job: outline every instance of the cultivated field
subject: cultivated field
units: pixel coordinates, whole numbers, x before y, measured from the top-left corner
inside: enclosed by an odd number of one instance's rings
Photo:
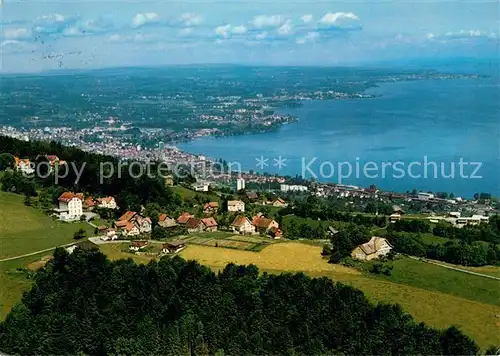
[[[442,328],[455,324],[476,340],[482,348],[500,344],[500,308],[495,297],[498,292],[498,285],[482,278],[444,269],[437,271],[420,261],[412,261],[405,266],[399,261],[393,272],[394,277],[385,278],[361,274],[359,271],[341,266],[329,264],[320,257],[321,247],[295,243],[281,243],[267,247],[259,253],[201,246],[190,246],[179,254],[186,259],[194,259],[218,271],[230,262],[241,264],[255,264],[263,271],[274,273],[301,271],[313,277],[325,276],[360,289],[373,301],[398,303],[418,321],[423,321],[431,325]],[[460,283],[455,286],[443,286],[452,283]],[[432,277],[436,273],[436,280],[432,283]],[[401,268],[400,272],[396,272],[397,266]]]
[[[73,242],[73,233],[83,227],[89,235],[93,233],[93,228],[85,223],[67,223],[56,221],[47,216],[41,211],[34,208],[28,207],[23,204],[23,196],[10,193],[0,192],[0,215],[2,219],[0,226],[0,259],[21,255]]]

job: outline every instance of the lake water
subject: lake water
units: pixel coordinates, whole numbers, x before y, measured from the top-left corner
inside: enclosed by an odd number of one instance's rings
[[[498,77],[476,79],[434,80],[408,82],[386,83],[367,92],[382,95],[374,99],[335,101],[305,101],[301,107],[280,111],[299,117],[299,122],[283,126],[277,131],[259,134],[219,138],[206,137],[179,145],[182,150],[211,157],[240,162],[244,170],[266,171],[295,176],[304,172],[309,179],[314,173],[320,181],[339,182],[339,162],[349,162],[352,167],[352,175],[341,182],[366,187],[373,183],[383,190],[405,191],[414,189],[452,192],[456,195],[470,197],[476,192],[489,192],[500,196],[500,90]],[[475,165],[464,165],[461,173],[459,164],[461,158],[465,162],[482,162],[482,167],[473,175],[481,178],[471,178]],[[269,159],[263,170],[256,166],[261,156]],[[280,156],[286,160],[280,170],[275,164]],[[404,172],[391,168],[398,160]],[[348,172],[348,167],[346,163],[342,165],[344,177]],[[374,161],[368,165],[369,170],[364,173],[363,168],[368,161]],[[386,165],[384,178],[382,174],[382,163]],[[451,164],[455,167],[454,175],[450,178],[452,171]],[[428,162],[437,162],[437,173],[433,164]],[[425,156],[428,163],[425,176]],[[360,167],[356,175],[356,161]]]

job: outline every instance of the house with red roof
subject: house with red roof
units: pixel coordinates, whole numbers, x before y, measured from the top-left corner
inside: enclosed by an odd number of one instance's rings
[[[189,219],[194,218],[194,215],[191,214],[187,212],[183,212],[177,219],[177,223],[183,225],[187,223]]]
[[[115,209],[119,208],[118,207],[114,198],[115,197],[109,196],[108,197],[100,198],[97,199],[97,206],[100,208]]]
[[[210,218],[205,218],[201,219],[201,221],[204,226],[204,231],[211,232],[217,231],[218,226],[216,220],[212,217],[208,217]]]
[[[83,205],[84,197],[82,193],[64,192],[58,199],[59,207],[53,210],[59,214],[59,219],[67,221],[72,221],[79,220],[83,214]]]
[[[205,226],[200,219],[195,218],[193,217],[188,220],[185,225],[188,232],[189,233],[193,233],[200,232],[204,231]]]
[[[280,236],[277,238],[281,237],[281,232],[279,229],[279,224],[273,219],[267,218],[261,213],[258,214],[252,218],[252,224],[256,227],[256,231],[268,234],[273,237]]]
[[[256,232],[255,227],[252,223],[247,217],[243,216],[240,216],[235,218],[235,219],[230,226],[233,232],[236,232],[242,234],[253,234]]]
[[[130,211],[126,211],[115,223],[115,227],[121,231],[123,235],[129,236],[133,236],[137,235],[141,233],[150,233],[152,229],[152,222],[149,217],[145,217],[140,214],[136,212]]]

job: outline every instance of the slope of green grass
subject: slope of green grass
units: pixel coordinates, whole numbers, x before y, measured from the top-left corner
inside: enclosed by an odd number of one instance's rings
[[[0,215],[2,219],[0,226],[0,259],[21,255],[73,242],[73,233],[81,228],[85,229],[90,236],[94,229],[86,223],[81,222],[73,223],[66,223],[54,220],[46,215],[42,211],[23,205],[23,196],[4,192],[0,192]]]
[[[429,290],[436,291],[484,303],[500,306],[500,281],[448,269],[432,264],[409,258],[401,258],[392,262],[393,268],[391,276],[369,274],[373,277],[376,278]]]

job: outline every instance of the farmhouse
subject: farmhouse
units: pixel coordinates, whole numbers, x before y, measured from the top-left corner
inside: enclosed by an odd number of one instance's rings
[[[241,234],[251,234],[255,233],[255,227],[252,223],[247,217],[243,216],[238,216],[233,222],[230,226],[233,232],[237,232]]]
[[[128,211],[120,217],[115,223],[115,226],[121,230],[125,235],[130,236],[138,235],[140,233],[147,233],[151,232],[152,228],[152,220],[148,217],[144,217],[137,213],[132,211]]]
[[[129,247],[129,250],[134,251],[138,251],[144,248],[148,245],[148,241],[133,241]]]
[[[185,225],[187,229],[188,233],[202,232],[204,230],[205,226],[200,219],[198,219],[193,217],[188,220]]]
[[[118,207],[114,198],[115,197],[109,196],[108,197],[102,198],[98,198],[97,201],[97,206],[100,208],[115,209],[119,208]]]
[[[170,242],[163,244],[162,252],[165,253],[177,253],[183,250],[186,246],[186,245],[184,242],[180,241],[173,241],[171,242]]]
[[[270,233],[271,228],[279,229],[279,225],[276,221],[272,219],[266,218],[260,213],[258,214],[252,218],[252,223],[256,228],[257,231],[261,232]]]
[[[369,242],[360,245],[353,250],[351,254],[352,257],[357,259],[364,260],[370,260],[384,256],[388,254],[392,248],[392,245],[384,238],[373,236]]]
[[[195,216],[187,212],[184,212],[180,214],[180,215],[177,219],[177,223],[180,224],[184,225],[185,224],[192,218]]]
[[[272,202],[272,205],[276,207],[286,207],[288,206],[288,202],[287,204],[286,201],[281,198],[280,198],[276,199],[276,200]]]
[[[209,214],[216,213],[219,207],[219,206],[218,202],[210,202],[205,204],[203,209],[204,213]]]
[[[168,217],[165,213],[164,215],[163,213],[159,215],[159,220],[158,222],[159,226],[166,228],[177,226],[177,223],[175,219]]]
[[[53,210],[59,213],[59,219],[69,221],[75,220],[79,220],[83,213],[83,201],[84,199],[83,194],[79,193],[65,192],[58,198],[59,204],[59,208]]]
[[[245,210],[245,204],[243,201],[237,200],[231,200],[229,201],[228,202],[228,211],[231,212],[244,212]]]
[[[201,221],[204,226],[203,230],[208,232],[212,232],[217,231],[217,224],[216,220],[212,217],[208,217],[210,218],[205,218],[201,219]]]
[[[397,205],[393,205],[392,208],[393,213],[397,214],[402,215],[405,213],[403,209],[399,206]]]

